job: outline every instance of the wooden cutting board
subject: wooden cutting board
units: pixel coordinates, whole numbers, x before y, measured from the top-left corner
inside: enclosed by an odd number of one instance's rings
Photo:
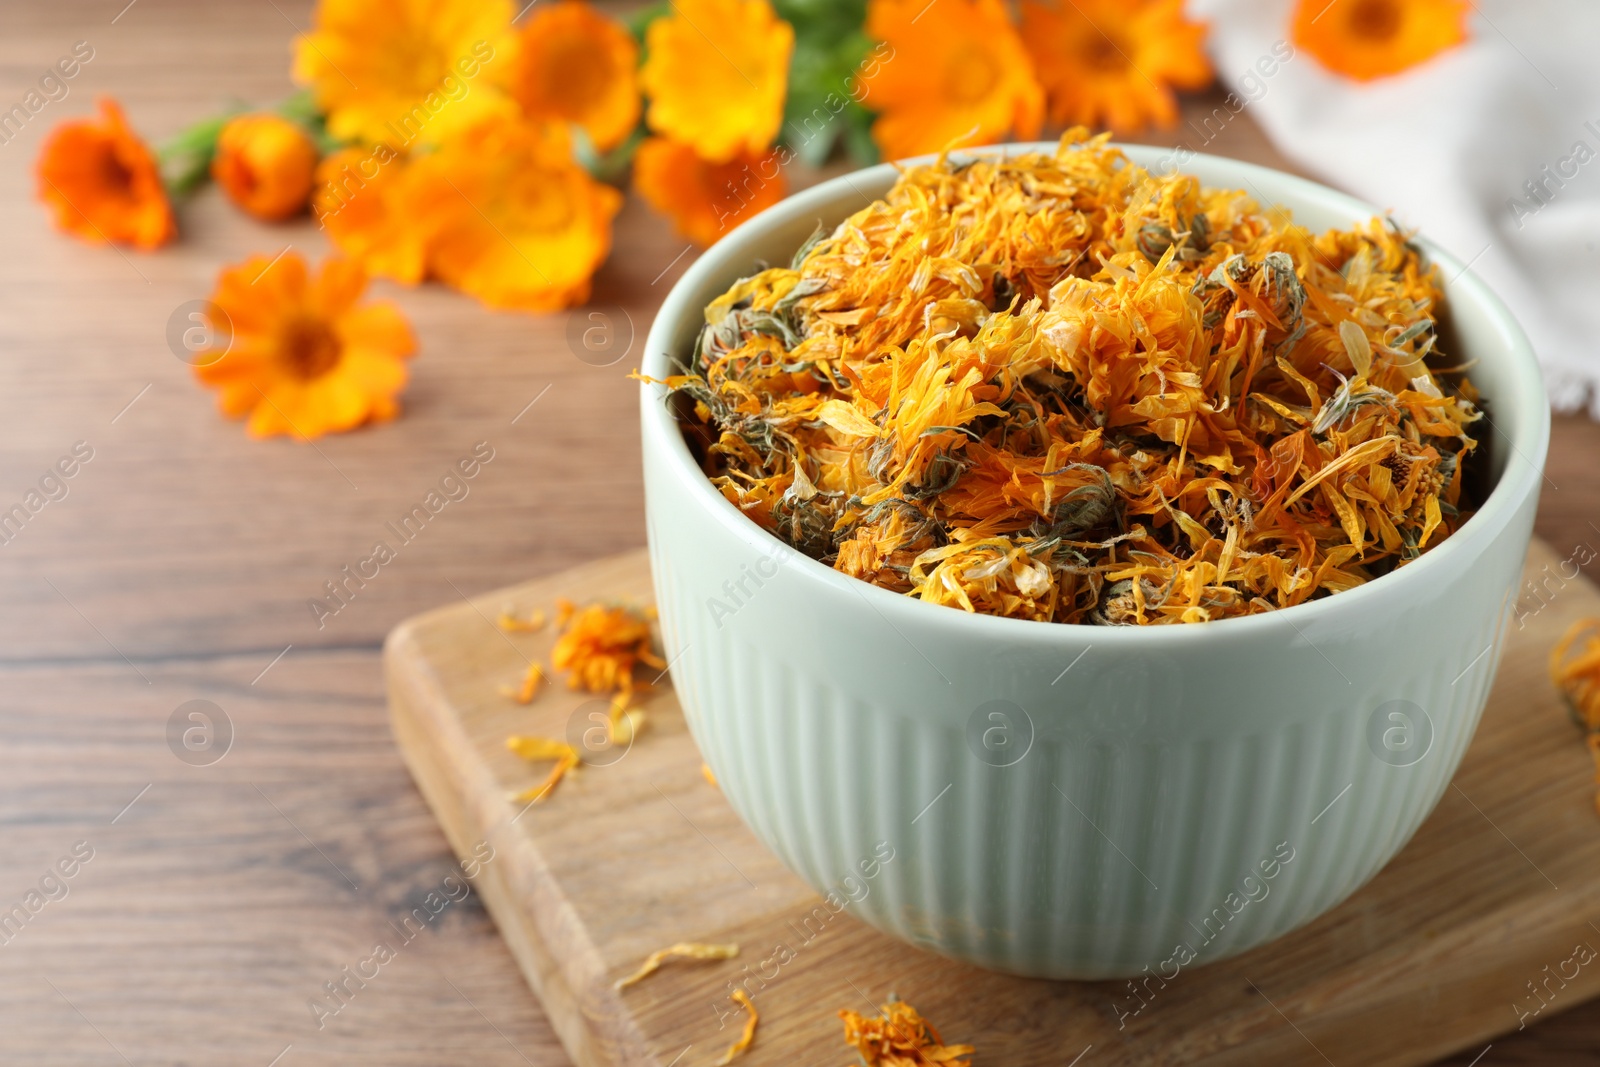
[[[486,856],[475,884],[571,1055],[581,1067],[696,1067],[717,1062],[738,1033],[743,1016],[728,1000],[729,983],[750,978],[782,943],[796,954],[768,984],[750,981],[761,1020],[756,1042],[739,1064],[842,1065],[856,1061],[841,1039],[840,1008],[870,1012],[893,991],[919,1008],[951,1040],[977,1045],[976,1067],[1082,1064],[1417,1064],[1469,1049],[1600,994],[1600,928],[1600,820],[1593,805],[1591,760],[1546,676],[1547,652],[1574,617],[1600,614],[1600,593],[1547,546],[1535,543],[1527,567],[1541,592],[1525,593],[1481,727],[1450,790],[1407,848],[1351,900],[1302,930],[1236,959],[1184,971],[1166,987],[1136,1000],[1125,982],[1049,982],[990,974],[901,944],[842,914],[817,934],[799,926],[821,900],[762,847],[702,774],[700,757],[665,683],[646,702],[649,726],[620,760],[578,770],[543,803],[527,807],[509,798],[539,782],[548,764],[528,765],[505,750],[508,733],[561,736],[604,704],[555,686],[524,708],[502,695],[532,658],[547,663],[554,633],[503,634],[492,621],[503,606],[549,608],[556,597],[650,602],[649,566],[642,550],[461,602],[412,619],[391,633],[385,654],[393,728],[402,753],[460,857]],[[736,961],[668,965],[654,977],[619,994],[611,986],[654,950],[684,940],[741,944]]]

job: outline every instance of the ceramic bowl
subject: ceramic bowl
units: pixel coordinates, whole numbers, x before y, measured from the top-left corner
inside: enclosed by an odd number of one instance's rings
[[[1499,299],[1455,257],[1422,239],[1425,255],[1442,269],[1456,354],[1471,362],[1491,420],[1482,424],[1492,490],[1471,520],[1412,564],[1353,590],[1285,610],[1204,624],[1117,628],[1053,624],[976,615],[907,598],[836,572],[782,544],[725,501],[697,466],[657,385],[643,387],[642,424],[649,543],[666,653],[689,726],[729,801],[758,837],[838,910],[913,944],[984,967],[1037,977],[1110,978],[1237,954],[1311,921],[1367,882],[1407,841],[1440,798],[1472,737],[1494,676],[1531,532],[1550,426],[1540,372],[1526,337]],[[786,262],[819,221],[830,227],[890,188],[897,172],[886,164],[819,184],[748,220],[703,255],[670,291],[650,331],[642,371],[660,378],[689,353],[708,301],[764,263]],[[1353,224],[1379,212],[1348,196],[1286,173],[1202,154],[1183,167],[1205,182],[1286,206],[1312,230]],[[1163,150],[1126,147],[1133,161],[1157,169]],[[1054,145],[1009,145],[1011,153]]]

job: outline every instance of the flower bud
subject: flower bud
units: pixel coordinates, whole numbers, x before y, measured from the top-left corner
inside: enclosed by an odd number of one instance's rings
[[[303,211],[309,199],[319,153],[309,134],[299,125],[275,114],[247,114],[232,119],[221,129],[211,173],[233,203],[256,218],[272,221],[284,220]]]

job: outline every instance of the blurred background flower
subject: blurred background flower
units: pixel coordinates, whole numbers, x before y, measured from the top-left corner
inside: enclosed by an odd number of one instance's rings
[[[52,211],[58,228],[90,242],[114,242],[148,250],[162,246],[175,235],[175,222],[154,155],[129,127],[119,104],[109,98],[100,100],[100,117],[64,122],[53,131],[42,146],[37,167],[40,197]]]
[[[343,148],[324,158],[317,169],[312,210],[333,244],[373,274],[407,284],[417,284],[425,278],[428,239],[433,228],[432,217],[419,194],[411,162],[382,144],[373,149],[357,147]]]
[[[1172,126],[1178,114],[1174,89],[1199,90],[1210,84],[1214,75],[1204,50],[1205,27],[1184,17],[1182,0],[1021,0],[1021,34],[1047,94],[1050,120],[1061,125],[1105,126],[1119,132],[1138,132],[1151,125]]]
[[[646,58],[640,77],[650,101],[646,117],[651,130],[690,146],[709,162],[724,163],[741,152],[758,153],[769,147],[777,136],[783,117],[787,71],[794,40],[793,27],[778,18],[767,0],[674,0],[671,13],[652,20],[646,34]]]
[[[1059,132],[1078,123],[1134,137],[1169,129],[1178,168],[1246,107],[1279,148],[1309,169],[1378,203],[1411,205],[1407,222],[1427,228],[1510,298],[1551,366],[1558,405],[1600,404],[1600,374],[1578,354],[1600,326],[1577,291],[1594,197],[1566,190],[1577,169],[1600,151],[1600,131],[1574,102],[1600,95],[1596,67],[1532,24],[1508,36],[1524,8],[1498,0],[1118,0],[659,0],[620,18],[584,0],[551,0],[514,14],[509,0],[418,0],[395,8],[372,0],[319,0],[309,30],[293,40],[293,74],[307,89],[269,108],[234,105],[152,150],[134,134],[114,102],[95,117],[64,122],[45,143],[38,162],[39,194],[65,233],[151,251],[175,237],[174,204],[212,176],[232,203],[265,222],[310,211],[335,248],[367,274],[411,285],[435,279],[494,308],[546,313],[585,302],[612,249],[612,222],[629,187],[689,241],[705,246],[788,193],[792,167],[838,167]],[[1179,94],[1207,89],[1220,71],[1226,94],[1211,114],[1178,130]],[[1600,33],[1600,8],[1562,1],[1575,38]],[[1558,93],[1548,65],[1576,90]]]
[[[641,110],[637,74],[638,46],[627,29],[580,0],[562,0],[536,9],[524,25],[519,36],[520,51],[511,75],[511,92],[529,119],[570,123],[582,128],[598,152],[608,152],[625,140],[636,128]]]
[[[866,33],[891,47],[893,59],[882,63],[866,81],[865,104],[880,114],[872,127],[873,136],[886,157],[896,158],[934,151],[958,144],[977,145],[1005,139],[1008,134],[1026,140],[1039,134],[1043,111],[1043,92],[1007,10],[999,0],[869,0]]]
[[[213,317],[229,324],[230,343],[223,351],[202,353],[194,366],[196,377],[218,391],[219,408],[229,417],[248,417],[247,430],[256,437],[285,435],[304,440],[394,418],[399,411],[398,396],[408,377],[404,362],[417,348],[412,331],[396,307],[386,302],[360,303],[368,278],[358,265],[340,258],[327,259],[314,276],[299,253],[288,252],[274,259],[258,255],[223,270],[211,300]]]
[[[591,276],[610,252],[611,220],[621,207],[622,196],[613,188],[593,179],[573,160],[570,136],[563,127],[501,120],[480,125],[415,163],[416,202],[433,214],[427,260],[431,273],[491,307],[547,312],[583,302],[588,298]]]
[[[511,0],[413,0],[398,5],[379,0],[321,0],[313,30],[294,41],[294,76],[309,87],[333,137],[370,143],[405,144],[416,138],[434,144],[487,118],[509,115],[515,108],[500,87],[508,75],[513,44]]]
[[[1296,7],[1292,27],[1292,43],[1308,52],[1330,71],[1363,81],[1399,74],[1467,40],[1467,17],[1471,9],[1465,0],[1341,0],[1336,5],[1325,0],[1300,0]]]
[[[785,191],[778,152],[754,154],[741,152],[722,164],[709,162],[688,146],[666,138],[649,137],[639,145],[633,161],[634,187],[645,201],[672,221],[678,233],[699,244],[708,246],[739,222],[782,199]]]
[[[318,161],[318,147],[304,127],[275,114],[259,113],[231,118],[221,130],[211,168],[211,175],[235,206],[265,221],[280,221],[303,212],[309,198]]]

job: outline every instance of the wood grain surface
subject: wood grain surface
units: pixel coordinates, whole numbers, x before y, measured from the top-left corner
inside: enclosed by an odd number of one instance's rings
[[[1079,1053],[1113,1065],[1337,1063],[1409,1067],[1461,1049],[1475,1052],[1560,1005],[1573,1006],[1600,993],[1599,941],[1600,841],[1589,791],[1592,767],[1546,674],[1547,649],[1574,619],[1600,613],[1600,591],[1583,578],[1512,630],[1481,727],[1444,799],[1399,856],[1350,900],[1301,930],[1237,958],[1145,982],[1050,982],[997,975],[922,952],[825,908],[820,897],[777,862],[698,772],[700,758],[669,687],[644,699],[648,728],[629,746],[591,740],[592,716],[605,723],[606,698],[553,687],[524,709],[499,692],[531,660],[548,664],[554,633],[504,636],[489,622],[502,605],[549,607],[558,599],[651,602],[646,554],[634,552],[436,610],[396,629],[385,652],[392,720],[402,752],[460,857],[486,859],[476,884],[567,1048],[582,1067],[695,1067],[716,1062],[740,1028],[729,990],[742,985],[763,1015],[757,1043],[741,1061],[751,1066],[830,1067],[846,1058],[836,1011],[871,1011],[892,989],[920,1007],[951,1040],[976,1046],[983,1064],[1059,1064]],[[548,764],[530,766],[505,750],[511,733],[568,738],[587,765],[536,805],[512,798],[541,780]],[[612,988],[652,951],[683,940],[742,946],[737,960],[669,966],[632,989]],[[1561,561],[1547,545],[1535,543],[1526,572],[1537,577]],[[1317,848],[1313,826],[1300,849]]]
[[[376,286],[413,320],[422,348],[398,423],[305,445],[253,441],[223,419],[166,342],[167,321],[182,304],[208,295],[220,266],[289,246],[316,259],[327,246],[311,224],[256,225],[208,191],[181,209],[182,242],[153,256],[86,246],[55,234],[33,196],[32,161],[48,127],[115,93],[143,134],[159,140],[236,99],[267,103],[289,93],[289,40],[310,19],[307,0],[55,0],[47,5],[8,0],[0,5],[0,110],[9,110],[79,40],[95,49],[63,100],[49,102],[0,152],[0,503],[9,508],[79,440],[95,457],[0,553],[0,911],[20,902],[82,840],[95,854],[23,930],[0,946],[0,1061],[33,1064],[439,1065],[570,1062],[474,895],[449,908],[322,1029],[307,1004],[456,867],[453,855],[402,765],[385,723],[379,649],[390,628],[425,609],[644,544],[634,386],[625,380],[637,351],[604,368],[578,360],[566,339],[572,315],[498,315],[443,289]],[[633,198],[617,221],[616,251],[596,279],[595,301],[626,313],[639,344],[655,307],[695,254]],[[496,458],[352,603],[320,628],[306,605],[478,441],[490,441]],[[1600,427],[1568,417],[1558,421],[1539,529],[1560,555],[1600,540]],[[1481,1064],[1582,1063],[1600,1040],[1600,1007],[1552,1014],[1515,1039],[1498,1040]],[[192,699],[212,700],[233,724],[231,749],[211,766],[189,766],[168,748],[168,720]],[[1160,139],[1285,167],[1244,112],[1209,144],[1185,126]],[[1194,120],[1219,104],[1211,97],[1186,105]]]

